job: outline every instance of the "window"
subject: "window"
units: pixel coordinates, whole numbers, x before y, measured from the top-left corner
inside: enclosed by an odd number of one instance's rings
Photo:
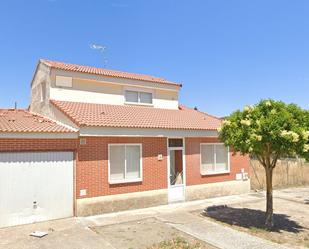
[[[138,92],[134,91],[126,91],[126,102],[136,102],[137,104],[138,100]]]
[[[141,145],[137,144],[110,144],[109,147],[109,182],[112,183],[133,182],[142,180],[142,166],[141,149]]]
[[[169,139],[168,142],[168,146],[171,147],[183,147],[183,139]]]
[[[136,91],[126,90],[125,93],[125,101],[129,103],[133,103],[148,104],[152,104],[152,93],[146,92],[140,92]]]
[[[72,77],[58,76],[56,76],[56,86],[65,87],[72,87]]]
[[[228,147],[227,147],[222,144],[201,144],[201,173],[202,175],[213,174],[228,173],[229,171],[229,152]]]
[[[143,103],[152,104],[152,93],[142,92],[140,92],[140,102]]]

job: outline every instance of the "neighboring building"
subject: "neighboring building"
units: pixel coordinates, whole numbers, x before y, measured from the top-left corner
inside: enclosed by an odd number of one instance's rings
[[[0,206],[0,226],[11,225],[75,215],[80,216],[158,205],[178,201],[201,199],[215,196],[249,192],[250,186],[247,176],[249,168],[249,158],[235,154],[218,140],[217,130],[221,123],[220,119],[202,112],[182,106],[177,102],[181,85],[161,78],[44,60],[40,59],[31,84],[31,101],[29,111],[17,110],[1,110],[0,115],[0,180],[4,178],[8,191],[0,189],[0,199],[7,199]],[[25,183],[31,181],[31,188]],[[29,170],[24,170],[25,165],[29,166]],[[15,198],[9,198],[13,193]]]

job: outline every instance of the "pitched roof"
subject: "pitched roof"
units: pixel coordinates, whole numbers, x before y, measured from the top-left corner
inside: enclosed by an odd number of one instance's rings
[[[177,110],[161,109],[150,107],[118,105],[99,104],[72,102],[51,100],[52,104],[70,118],[73,122],[79,126],[90,126],[109,127],[144,128],[174,129],[195,130],[216,130],[221,124],[221,120],[213,116],[185,107],[181,107]]]
[[[33,132],[56,133],[64,133],[73,132],[72,130],[64,126],[57,124],[56,122],[37,114],[21,109],[0,109],[0,132],[28,132],[35,133]]]
[[[71,64],[62,62],[46,60],[41,58],[40,62],[44,63],[44,64],[53,68],[63,70],[83,73],[99,75],[111,77],[123,78],[137,80],[146,81],[163,84],[173,85],[181,87],[181,84],[169,81],[163,78],[156,77],[148,75],[139,74],[119,71],[107,69],[81,65]]]

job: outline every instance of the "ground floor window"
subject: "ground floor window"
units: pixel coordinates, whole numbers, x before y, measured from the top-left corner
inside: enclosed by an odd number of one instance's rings
[[[109,182],[112,183],[131,182],[138,181],[142,181],[142,148],[141,144],[109,144]]]
[[[229,163],[229,148],[225,146],[223,145],[225,144],[201,144],[200,152],[201,158],[201,174],[204,175],[211,174],[228,173],[230,168]]]

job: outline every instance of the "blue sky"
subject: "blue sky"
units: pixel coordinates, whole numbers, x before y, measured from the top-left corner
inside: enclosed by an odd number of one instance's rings
[[[44,58],[74,63],[104,67],[103,56],[99,51],[90,48],[90,44],[100,44],[106,46],[107,68],[161,76],[170,80],[183,83],[180,98],[181,103],[222,117],[247,104],[254,104],[262,98],[271,98],[295,103],[304,108],[309,107],[309,1],[275,0],[232,0],[210,0],[176,1],[166,0],[158,1],[130,0],[98,1],[40,0],[18,1],[1,1],[0,8],[0,71],[1,75],[0,108],[13,107],[16,100],[19,107],[28,107],[30,95],[30,83],[38,58]]]

